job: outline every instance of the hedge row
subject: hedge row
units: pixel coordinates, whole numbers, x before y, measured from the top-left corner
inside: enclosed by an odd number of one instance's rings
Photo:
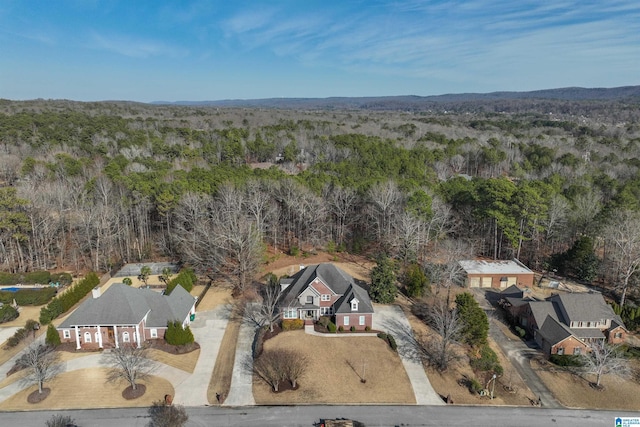
[[[96,274],[92,272],[64,293],[55,298],[46,306],[41,309],[39,319],[41,324],[45,325],[51,322],[51,321],[67,311],[71,308],[83,298],[95,287],[99,284],[100,280]]]
[[[0,302],[7,304],[11,303],[14,299],[19,306],[25,306],[29,305],[38,306],[46,304],[55,296],[57,289],[50,287],[35,289],[21,289],[15,292],[5,291],[0,291]]]
[[[282,329],[285,331],[296,330],[303,329],[304,327],[304,320],[300,319],[287,319],[282,321]]]
[[[68,285],[72,283],[72,276],[68,273],[58,273],[52,274],[47,271],[34,271],[36,272],[20,273],[16,273],[0,272],[0,286],[11,286],[19,284],[47,284],[51,282],[57,282],[63,285]]]
[[[390,347],[393,351],[397,351],[397,344],[394,337],[390,334],[385,333],[380,331],[377,335],[377,336],[387,342]]]
[[[30,334],[34,334],[38,323],[31,319],[28,319],[24,327],[17,330],[7,341],[7,345],[10,347],[15,347]]]
[[[176,277],[169,281],[165,294],[170,294],[177,285],[181,285],[189,293],[197,282],[197,277],[192,269],[184,268],[186,269],[181,270]]]

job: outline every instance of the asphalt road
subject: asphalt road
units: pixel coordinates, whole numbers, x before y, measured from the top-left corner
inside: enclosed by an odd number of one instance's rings
[[[220,407],[199,407],[187,408],[189,419],[187,427],[202,426],[259,427],[318,426],[321,419],[329,418],[345,418],[357,420],[369,427],[387,427],[398,426],[409,427],[432,426],[509,426],[529,427],[568,426],[600,427],[613,426],[615,417],[640,417],[640,413],[518,407],[426,406],[303,406],[269,407],[265,406],[236,408]],[[0,426],[44,426],[46,421],[54,414],[71,415],[79,427],[143,427],[150,421],[145,409],[108,409],[52,412],[54,411],[7,413],[0,413]]]

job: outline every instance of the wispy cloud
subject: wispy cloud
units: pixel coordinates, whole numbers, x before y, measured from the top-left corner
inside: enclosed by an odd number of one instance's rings
[[[136,58],[146,58],[160,56],[177,58],[186,56],[188,51],[159,41],[140,39],[139,38],[112,34],[107,36],[93,31],[89,40],[89,47],[95,49],[103,50],[129,57]]]

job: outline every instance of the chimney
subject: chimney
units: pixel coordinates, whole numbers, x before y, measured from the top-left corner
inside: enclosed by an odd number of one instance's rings
[[[95,299],[100,297],[101,295],[101,290],[100,286],[96,286],[96,287],[92,289],[92,297]]]

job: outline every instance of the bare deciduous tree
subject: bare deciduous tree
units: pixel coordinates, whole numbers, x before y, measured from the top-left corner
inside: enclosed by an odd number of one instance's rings
[[[109,353],[104,353],[102,362],[109,367],[107,378],[107,382],[116,382],[122,380],[127,381],[134,390],[137,388],[137,381],[147,379],[156,366],[155,362],[147,357],[147,349],[143,348],[139,348],[134,345],[124,345],[120,347],[112,349]]]
[[[452,348],[453,344],[460,338],[463,326],[458,317],[457,310],[449,308],[443,301],[439,301],[429,308],[428,315],[429,324],[440,337],[439,341],[432,341],[431,346],[430,359],[441,372],[447,369],[451,361],[456,360],[456,355]]]
[[[629,211],[623,211],[614,218],[613,222],[605,229],[604,236],[608,246],[607,263],[611,266],[610,270],[614,275],[614,279],[621,293],[620,298],[620,306],[624,306],[627,293],[632,282],[632,277],[640,272],[640,213]]]
[[[600,387],[601,378],[605,375],[614,374],[624,378],[628,375],[630,371],[628,363],[626,359],[620,355],[620,345],[611,346],[603,342],[597,342],[590,345],[591,352],[582,356],[582,359],[585,363],[585,372],[596,375],[595,387]]]
[[[27,385],[37,384],[39,393],[43,393],[43,384],[53,378],[61,372],[61,365],[59,362],[59,354],[50,346],[40,344],[32,343],[26,350],[24,354],[17,360],[16,364],[20,367],[25,369],[27,374],[22,381]]]
[[[277,280],[277,276],[270,274],[267,283],[259,288],[259,292],[262,298],[260,304],[251,304],[246,307],[244,316],[259,326],[269,325],[270,331],[274,332],[274,325],[280,317],[280,313],[278,309],[278,304],[282,291],[280,286]]]
[[[296,388],[298,380],[303,376],[306,371],[307,364],[306,357],[291,350],[281,349],[274,349],[266,350],[253,362],[253,372],[270,386],[271,386],[274,392],[278,392],[281,382],[289,380],[293,388]]]

